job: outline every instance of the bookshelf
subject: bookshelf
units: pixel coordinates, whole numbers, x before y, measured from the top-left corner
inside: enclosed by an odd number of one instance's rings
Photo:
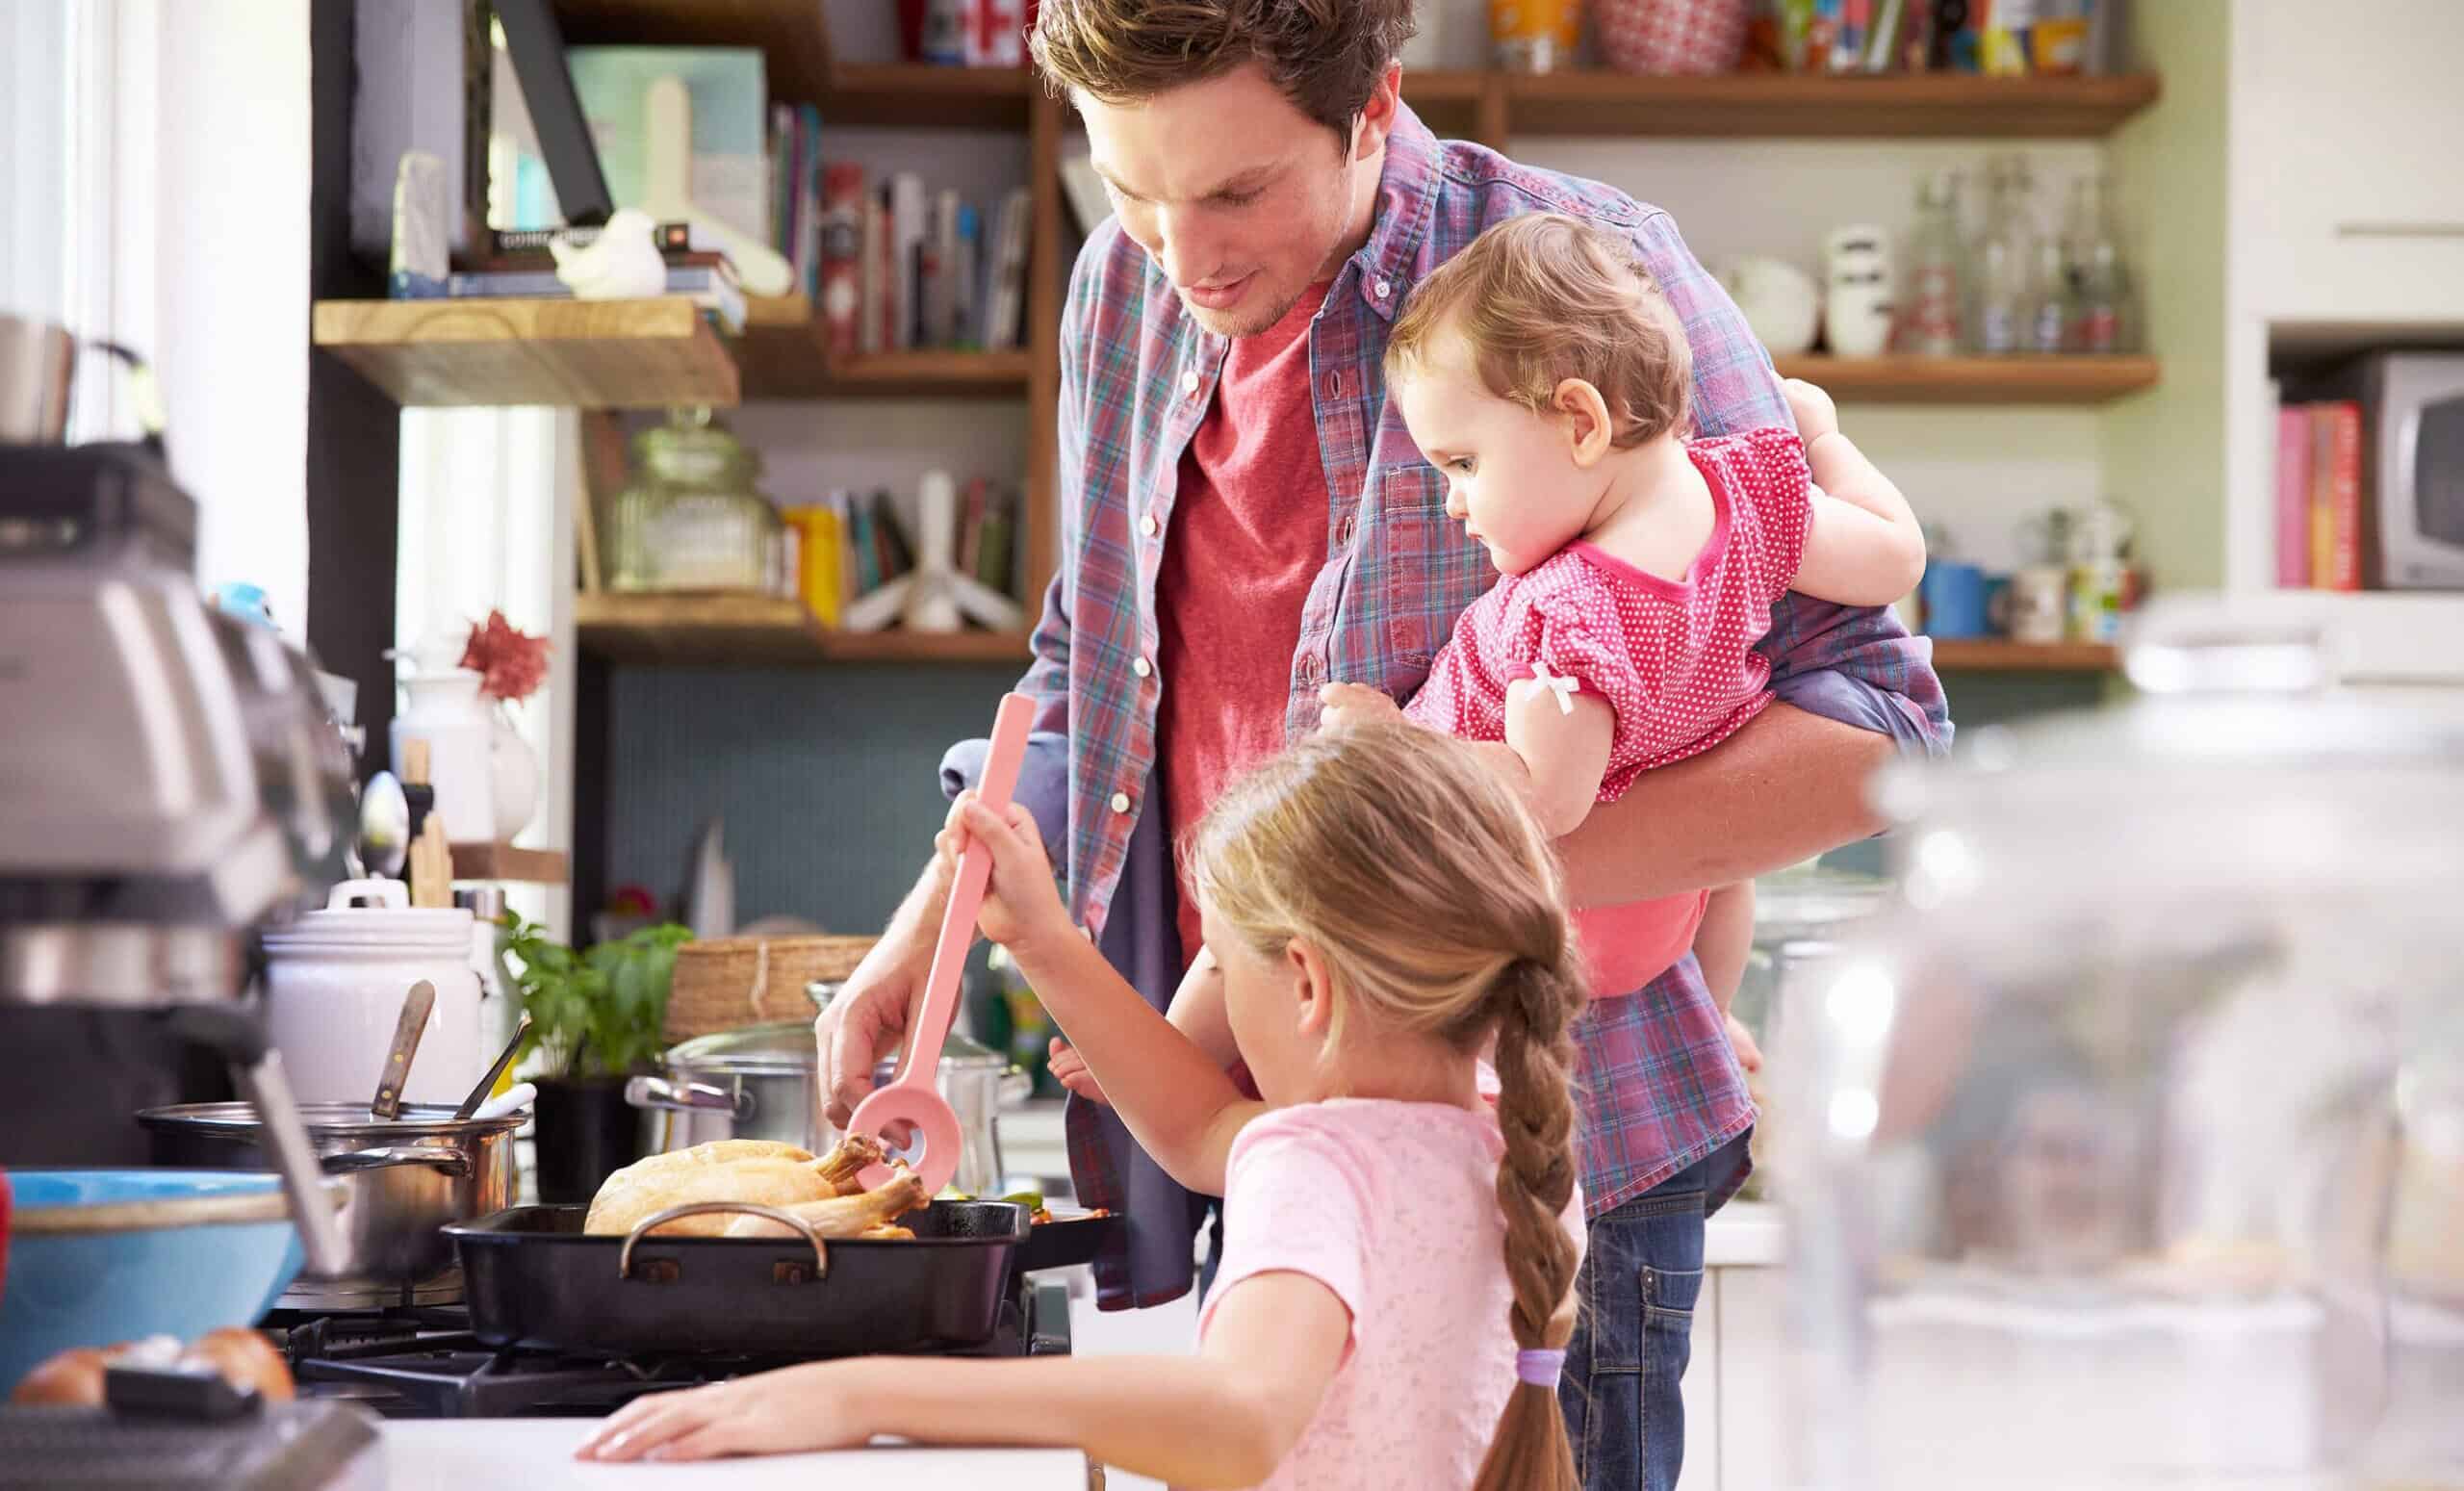
[[[649,409],[679,404],[731,405],[738,401],[739,371],[714,327],[688,297],[667,296],[648,299],[593,301],[540,299],[319,301],[312,310],[312,345],[347,364],[404,407],[542,405]]]
[[[586,656],[616,663],[707,666],[808,666],[843,662],[906,664],[1024,663],[1029,656],[1024,634],[972,630],[932,634],[896,630],[874,632],[841,632],[822,627],[798,601],[756,595],[621,594],[602,592],[578,596],[575,614],[578,643]]]

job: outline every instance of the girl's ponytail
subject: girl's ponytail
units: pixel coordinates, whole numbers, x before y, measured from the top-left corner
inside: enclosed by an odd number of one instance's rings
[[[1514,1295],[1509,1324],[1518,1350],[1518,1378],[1476,1480],[1473,1491],[1577,1491],[1578,1483],[1555,1387],[1572,1321],[1557,1314],[1574,1281],[1579,1255],[1561,1220],[1574,1189],[1573,1106],[1568,1078],[1574,1051],[1566,1031],[1586,994],[1563,956],[1553,962],[1519,958],[1498,980],[1494,996],[1498,1009],[1497,1069],[1501,1086],[1497,1111],[1505,1144],[1496,1189],[1504,1222],[1504,1257]]]

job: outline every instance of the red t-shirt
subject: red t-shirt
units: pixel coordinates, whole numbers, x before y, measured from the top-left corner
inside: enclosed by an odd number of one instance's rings
[[[1329,499],[1319,447],[1309,372],[1308,329],[1328,287],[1314,285],[1272,329],[1232,341],[1215,399],[1180,461],[1177,493],[1157,581],[1161,693],[1158,732],[1167,818],[1179,865],[1179,847],[1227,784],[1285,745],[1285,718],[1307,592],[1328,558]],[[1182,874],[1178,922],[1185,962],[1202,945],[1199,912]]]

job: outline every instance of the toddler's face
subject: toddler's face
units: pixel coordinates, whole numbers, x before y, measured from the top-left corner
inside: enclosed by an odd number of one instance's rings
[[[1389,384],[1423,456],[1448,478],[1447,511],[1485,547],[1501,573],[1520,576],[1581,535],[1599,498],[1600,475],[1577,465],[1566,419],[1542,415],[1489,392],[1459,345],[1443,345]]]

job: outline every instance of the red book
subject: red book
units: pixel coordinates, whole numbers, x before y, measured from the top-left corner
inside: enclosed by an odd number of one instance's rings
[[[2282,588],[2307,588],[2311,581],[2310,527],[2311,422],[2307,406],[2290,404],[2277,410],[2276,492],[2276,584]]]
[[[865,172],[860,164],[839,162],[824,167],[818,307],[826,328],[828,354],[834,359],[845,359],[860,350],[863,296],[862,277]]]
[[[2325,406],[2331,444],[2328,460],[2330,549],[2327,588],[2354,592],[2362,588],[2361,544],[2362,532],[2360,476],[2361,449],[2361,415],[2357,402],[2342,401]]]

